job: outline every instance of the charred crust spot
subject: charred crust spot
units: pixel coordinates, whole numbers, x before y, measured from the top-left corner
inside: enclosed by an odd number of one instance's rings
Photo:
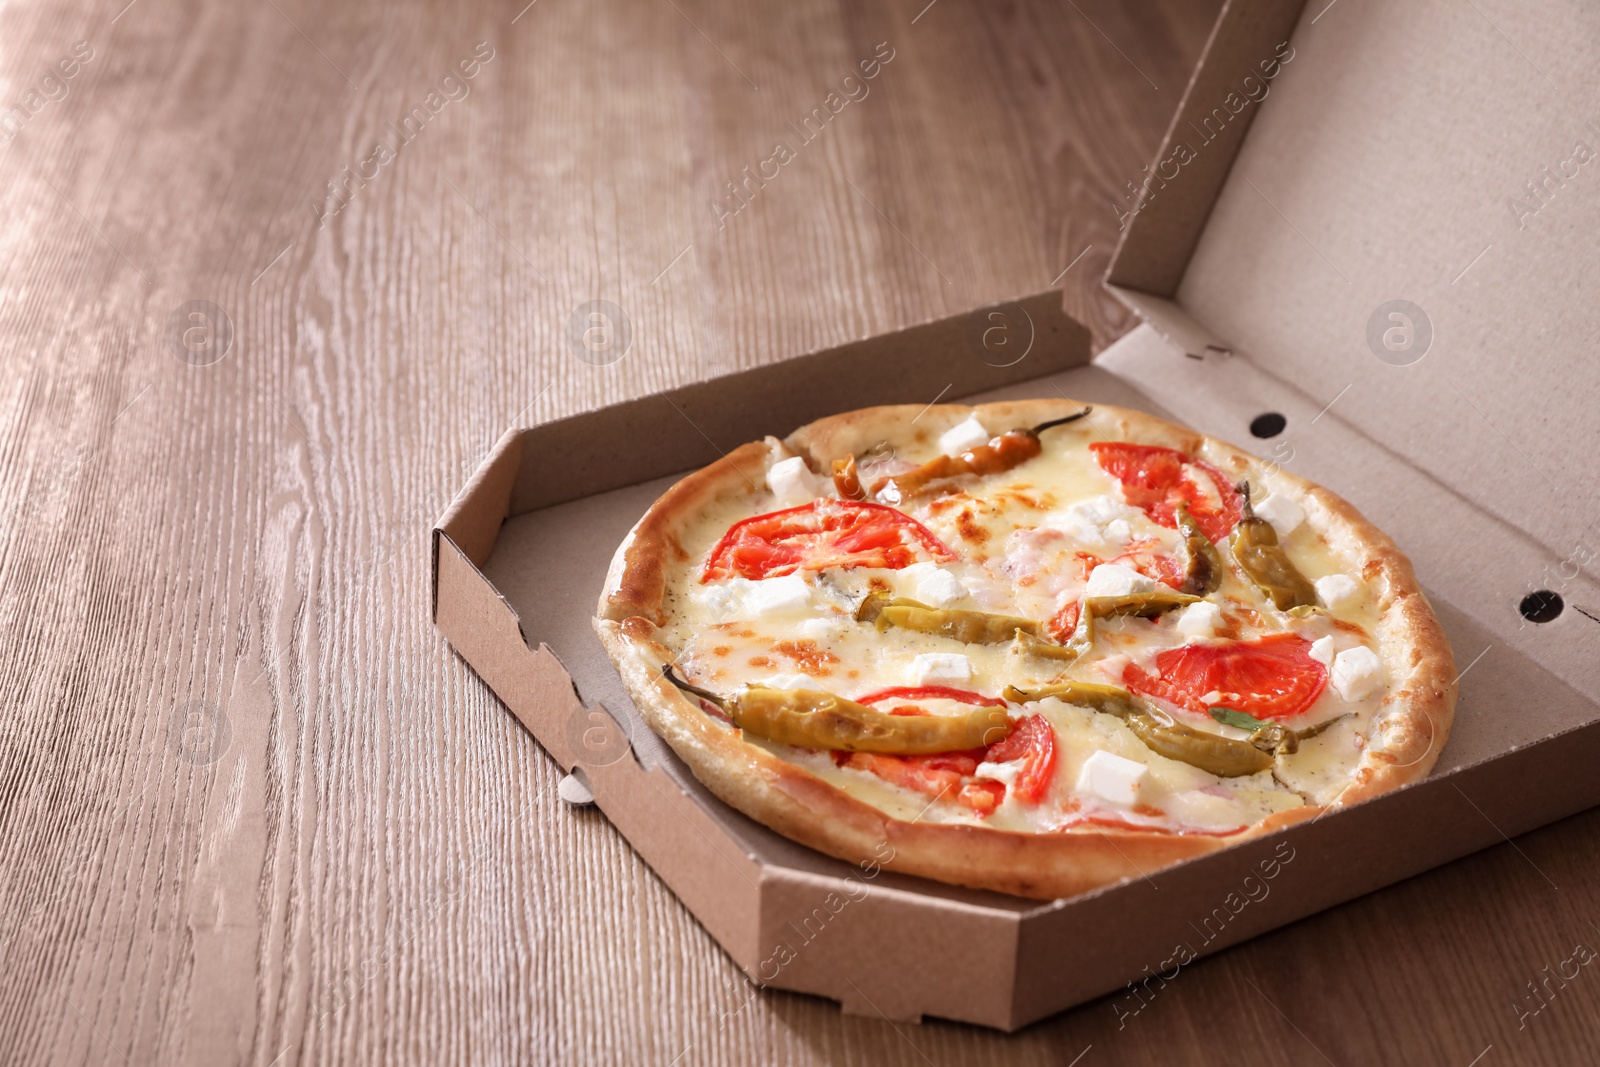
[[[632,639],[639,640],[651,639],[654,635],[655,626],[651,621],[643,617],[635,615],[624,619],[620,624],[620,628],[623,634]]]

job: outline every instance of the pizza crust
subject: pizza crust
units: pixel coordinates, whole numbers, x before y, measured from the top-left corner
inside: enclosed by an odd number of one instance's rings
[[[616,553],[600,599],[595,628],[644,718],[718,798],[791,839],[850,862],[882,861],[884,844],[893,849],[889,869],[956,884],[1046,900],[1074,895],[1209,853],[1419,780],[1431,771],[1448,736],[1456,698],[1456,672],[1449,644],[1418,586],[1410,563],[1391,540],[1339,496],[1223,442],[1133,410],[1100,405],[1074,432],[1176,448],[1215,466],[1235,482],[1245,477],[1291,495],[1338,553],[1360,562],[1360,575],[1377,600],[1379,619],[1374,636],[1391,685],[1349,784],[1327,808],[1310,805],[1283,811],[1227,836],[1080,827],[1064,832],[1029,834],[976,825],[927,823],[895,818],[741,738],[661,677],[661,666],[675,658],[658,637],[668,617],[667,589],[694,565],[678,534],[709,505],[762,494],[767,464],[797,452],[825,477],[833,458],[887,449],[927,448],[947,428],[975,414],[990,431],[1035,424],[1081,410],[1079,401],[1044,399],[979,405],[883,406],[827,417],[798,430],[785,441],[751,442],[673,485],[639,521]]]

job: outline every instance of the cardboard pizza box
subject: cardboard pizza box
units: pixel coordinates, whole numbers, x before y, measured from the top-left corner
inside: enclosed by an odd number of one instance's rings
[[[1596,98],[1596,71],[1560,42],[1592,40],[1597,16],[1577,10],[1520,12],[1518,24],[1556,50],[1536,69],[1468,7],[1234,0],[1225,7],[1126,229],[1107,282],[1146,322],[1090,362],[1086,332],[1062,313],[1058,292],[1038,295],[505,435],[439,521],[434,532],[434,617],[440,631],[572,777],[566,795],[595,802],[754,982],[834,998],[848,1011],[903,1021],[934,1015],[1009,1030],[1445,862],[1600,802],[1600,656],[1600,593],[1595,582],[1597,485],[1571,481],[1569,454],[1594,454],[1600,423],[1587,409],[1600,377],[1579,346],[1600,334],[1600,313],[1582,283],[1596,278],[1600,167],[1577,161],[1600,137],[1571,101]],[[666,485],[738,444],[836,412],[883,402],[926,402],[948,384],[947,400],[1057,395],[1142,408],[1242,445],[1346,496],[1406,549],[1454,645],[1462,678],[1455,728],[1428,780],[1262,839],[1067,900],[1045,903],[961,889],[831,859],[785,840],[714,799],[638,718],[589,623],[614,546]]]

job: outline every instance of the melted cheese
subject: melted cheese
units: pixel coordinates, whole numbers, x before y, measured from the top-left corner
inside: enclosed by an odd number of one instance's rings
[[[1283,631],[1296,632],[1333,653],[1370,646],[1377,619],[1371,597],[1348,591],[1355,562],[1339,559],[1310,522],[1296,522],[1282,544],[1306,577],[1339,594],[1324,612],[1300,619],[1277,611],[1230,565],[1204,612],[1170,612],[1159,619],[1100,619],[1091,652],[1070,665],[1014,653],[1009,644],[964,644],[939,636],[890,627],[882,631],[853,621],[854,606],[871,591],[1043,621],[1081,596],[1094,569],[1132,551],[1182,555],[1181,537],[1125,504],[1117,481],[1102,471],[1085,446],[1090,436],[1057,432],[1040,456],[1000,475],[955,479],[912,499],[904,508],[958,554],[953,562],[926,561],[900,570],[832,569],[755,582],[730,578],[703,584],[698,576],[712,547],[732,522],[783,506],[773,493],[715,504],[683,540],[691,562],[668,587],[665,638],[689,679],[722,693],[753,684],[816,688],[853,698],[890,687],[940,683],[995,696],[1007,685],[1029,688],[1067,679],[1120,683],[1129,662],[1151,671],[1158,652],[1193,642],[1225,643]],[[890,783],[867,770],[838,765],[832,755],[746,738],[892,816],[1038,832],[1065,830],[1097,818],[1174,831],[1223,833],[1241,829],[1276,811],[1337,798],[1359,761],[1370,721],[1386,691],[1381,679],[1370,688],[1346,687],[1358,700],[1346,700],[1331,682],[1307,712],[1287,725],[1299,728],[1340,720],[1259,775],[1225,779],[1150,751],[1119,718],[1052,699],[1009,708],[1014,718],[1041,713],[1054,730],[1055,772],[1039,803],[1021,803],[1011,794],[1016,765],[985,764],[977,776],[1006,785],[1005,800],[989,814]],[[1118,807],[1080,784],[1085,766],[1099,752],[1143,765],[1136,805]],[[1162,704],[1177,719],[1192,728],[1241,739],[1249,736],[1204,716]],[[948,700],[926,705],[933,715],[971,710]],[[795,481],[792,469],[775,479],[780,489]]]

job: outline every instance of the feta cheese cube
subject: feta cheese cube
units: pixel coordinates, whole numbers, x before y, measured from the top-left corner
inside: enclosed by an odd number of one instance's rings
[[[1361,588],[1355,580],[1344,574],[1336,573],[1319,578],[1313,583],[1318,597],[1326,608],[1336,611],[1353,605],[1360,598]]]
[[[1008,786],[1012,785],[1020,769],[1019,763],[1011,762],[1004,763],[982,762],[977,765],[973,776],[980,778],[985,778],[1001,782]]]
[[[800,506],[813,500],[822,494],[824,488],[821,479],[811,472],[803,457],[795,456],[780,461],[772,465],[767,472],[767,485],[777,498],[779,503],[786,507]]]
[[[1096,597],[1119,596],[1152,591],[1157,587],[1157,583],[1132,568],[1122,564],[1104,564],[1094,568],[1088,579],[1085,591],[1085,597]]]
[[[1330,634],[1312,642],[1308,652],[1310,657],[1326,666],[1331,666],[1335,658],[1334,639]]]
[[[1254,513],[1259,517],[1268,521],[1275,529],[1280,539],[1286,538],[1303,523],[1305,516],[1304,510],[1285,491],[1279,490],[1259,502],[1253,502]]]
[[[815,641],[831,638],[834,634],[835,624],[832,618],[811,618],[802,621],[799,625],[799,631],[804,638]]]
[[[1078,791],[1089,793],[1110,804],[1126,807],[1130,807],[1137,802],[1141,784],[1149,770],[1145,764],[1098,749],[1091,755],[1081,768],[1076,787]]]
[[[940,447],[945,454],[956,455],[964,451],[987,442],[991,435],[974,416],[950,428],[942,434],[939,441]]]
[[[948,607],[968,595],[968,590],[952,573],[932,565],[930,570],[916,579],[914,598],[937,608]]]
[[[973,677],[969,660],[964,654],[944,653],[925,653],[915,656],[910,666],[911,684],[922,685],[968,682]]]
[[[691,589],[691,599],[705,608],[708,613],[719,620],[728,610],[737,598],[734,582],[743,582],[743,579],[734,579],[728,583],[709,584]]]
[[[1177,616],[1176,627],[1179,633],[1189,638],[1208,638],[1214,636],[1217,628],[1222,625],[1223,619],[1221,610],[1217,605],[1209,601],[1203,600],[1189,605]]]
[[[1383,684],[1383,669],[1381,661],[1372,650],[1363,645],[1340,651],[1334,659],[1331,670],[1331,681],[1340,696],[1349,701],[1360,701],[1375,693]]]
[[[744,607],[748,613],[758,615],[778,614],[797,611],[809,607],[811,594],[810,588],[799,574],[791,574],[786,576],[751,582],[743,595]]]
[[[1040,525],[1059,530],[1087,547],[1118,546],[1127,544],[1133,536],[1130,520],[1141,514],[1113,496],[1104,495],[1077,502],[1065,509],[1048,514]]]

